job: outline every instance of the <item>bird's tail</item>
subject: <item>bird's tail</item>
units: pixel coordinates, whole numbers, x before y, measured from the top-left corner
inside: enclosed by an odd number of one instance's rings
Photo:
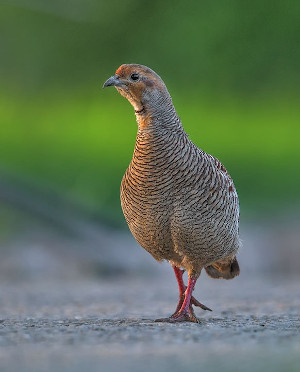
[[[206,272],[210,277],[215,278],[231,279],[238,275],[239,275],[240,271],[239,265],[237,260],[235,256],[233,259],[228,259],[216,262],[209,266],[205,267]]]

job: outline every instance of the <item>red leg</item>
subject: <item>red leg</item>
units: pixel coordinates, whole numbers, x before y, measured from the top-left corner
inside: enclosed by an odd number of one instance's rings
[[[173,315],[171,315],[171,318],[176,317],[177,314],[181,308],[185,298],[185,292],[187,288],[184,283],[183,279],[183,275],[184,271],[179,268],[175,266],[173,266],[174,271],[175,273],[179,288],[179,301],[177,305],[177,307]],[[206,306],[202,304],[192,296],[191,298],[190,305],[190,312],[194,315],[192,307],[192,305],[194,305],[203,309],[204,310],[212,311],[211,309]]]
[[[184,283],[183,278],[182,278],[185,271],[175,266],[173,266],[173,269],[175,273],[179,288],[179,295],[184,294],[186,287]]]
[[[184,300],[186,287],[185,285],[182,277],[183,277],[184,270],[182,270],[179,268],[175,266],[173,266],[173,267],[176,277],[178,283],[179,291],[179,300],[175,311],[173,315],[170,316],[173,317],[177,314],[180,309],[182,305]]]
[[[173,267],[176,277],[178,283],[179,291],[179,301],[176,309],[173,315],[170,316],[170,318],[157,319],[156,321],[166,321],[171,322],[182,321],[186,321],[199,322],[195,315],[192,306],[193,305],[200,307],[204,310],[213,311],[198,301],[192,296],[192,292],[196,283],[197,279],[193,278],[189,278],[189,284],[187,288],[185,285],[183,279],[183,275],[184,271],[174,265]]]
[[[198,278],[191,278],[190,276],[188,283],[187,290],[186,288],[184,300],[178,312],[172,316],[172,320],[175,321],[189,321],[198,322],[198,320],[195,316],[193,312],[191,300],[192,298],[192,293],[194,289],[197,279]]]

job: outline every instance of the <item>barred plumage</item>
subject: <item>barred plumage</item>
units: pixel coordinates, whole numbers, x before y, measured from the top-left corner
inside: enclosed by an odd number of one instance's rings
[[[157,260],[168,260],[174,268],[179,283],[180,301],[174,314],[167,320],[178,321],[188,320],[197,321],[192,309],[191,304],[207,308],[196,301],[191,295],[195,283],[203,267],[211,277],[232,278],[240,272],[235,256],[239,248],[240,243],[238,234],[239,214],[238,196],[231,177],[219,160],[201,150],[190,141],[182,126],[166,87],[160,77],[147,67],[140,65],[122,65],[117,71],[115,76],[109,79],[104,86],[114,85],[120,93],[128,99],[135,108],[138,125],[138,129],[133,157],[121,183],[121,204],[125,218],[133,235],[140,245],[150,253]],[[182,280],[182,272],[179,267],[189,272],[189,285],[186,292]],[[138,77],[137,81],[132,79]]]

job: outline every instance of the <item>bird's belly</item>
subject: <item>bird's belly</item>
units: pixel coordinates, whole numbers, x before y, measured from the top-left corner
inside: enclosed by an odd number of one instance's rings
[[[186,193],[177,198],[177,202],[175,202],[171,224],[172,240],[176,251],[180,252],[181,255],[190,261],[197,261],[203,266],[230,256],[234,255],[237,251],[239,247],[238,228],[238,211],[233,200],[228,199],[225,204],[229,207],[224,209],[214,202],[209,192],[199,192],[199,196],[196,197],[194,193]]]
[[[239,243],[237,230],[233,227],[228,226],[221,220],[212,219],[209,221],[200,215],[196,219],[194,215],[189,221],[185,220],[175,221],[171,224],[172,239],[174,246],[174,250],[180,254],[186,261],[193,262],[198,262],[199,266],[204,266],[233,255],[237,252]]]
[[[165,188],[153,186],[151,182],[147,184],[140,183],[136,184],[124,175],[121,187],[121,204],[125,218],[132,233],[138,243],[158,260],[164,259],[176,262],[198,262],[199,266],[204,266],[235,254],[239,247],[238,232],[238,213],[230,200],[226,200],[226,205],[233,205],[231,209],[222,210],[214,202],[207,190],[196,190],[192,187],[177,188],[175,189],[166,184]]]

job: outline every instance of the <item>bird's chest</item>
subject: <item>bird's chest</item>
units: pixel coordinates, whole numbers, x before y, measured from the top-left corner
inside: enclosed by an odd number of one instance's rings
[[[140,245],[153,255],[158,260],[166,257],[167,253],[172,251],[172,245],[170,229],[170,217],[172,214],[172,185],[164,175],[159,174],[157,167],[149,163],[143,167],[142,164],[137,165],[135,161],[127,170],[123,178],[121,185],[121,204],[124,215],[130,229],[133,235]]]
[[[135,159],[130,164],[122,180],[121,187],[121,203],[125,216],[130,213],[129,217],[133,218],[135,214],[140,213],[149,220],[159,220],[170,208],[172,201],[172,195],[174,192],[174,186],[170,175],[167,170],[155,161],[144,162],[139,159]]]
[[[122,180],[121,187],[121,203],[124,215],[129,226],[134,235],[138,234],[149,235],[149,239],[159,238],[160,235],[167,234],[169,224],[169,220],[172,213],[172,209],[174,190],[174,179],[172,176],[172,170],[174,166],[173,155],[174,152],[172,147],[165,143],[151,143],[147,142],[142,146],[137,143],[132,160]]]

